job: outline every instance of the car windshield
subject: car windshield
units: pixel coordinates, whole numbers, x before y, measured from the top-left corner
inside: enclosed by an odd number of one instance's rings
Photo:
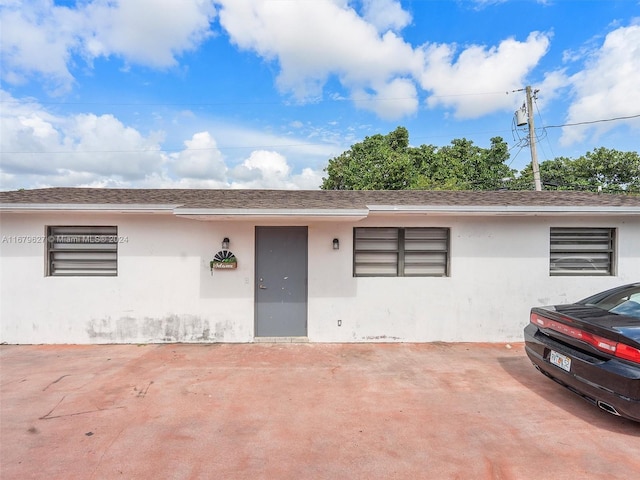
[[[640,285],[635,285],[628,288],[611,292],[606,292],[586,299],[582,302],[586,305],[594,306],[610,312],[640,319]]]

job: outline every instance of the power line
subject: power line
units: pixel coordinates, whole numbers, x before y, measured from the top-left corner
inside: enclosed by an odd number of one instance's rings
[[[241,150],[245,149],[249,150],[262,149],[292,148],[305,147],[339,147],[339,145],[327,143],[291,143],[289,144],[255,145],[244,145],[240,146],[226,145],[218,145],[215,147],[191,148],[156,148],[129,150],[84,150],[66,151],[62,150],[48,151],[4,151],[0,150],[0,154],[77,154],[100,153],[136,153],[140,154],[157,153],[172,153],[217,150]],[[450,138],[450,135],[431,135],[414,137],[414,139],[439,138]],[[485,131],[481,132],[470,132],[462,134],[463,136],[495,134],[495,131]]]
[[[164,148],[140,150],[94,150],[72,151],[42,151],[38,152],[28,151],[0,151],[0,154],[75,154],[102,153],[173,153],[193,151],[223,150],[246,149],[290,148],[303,147],[321,147],[338,146],[325,143],[293,143],[291,144],[257,145],[249,146],[221,146],[202,148]],[[556,128],[622,120],[631,119],[640,117],[640,113],[636,115],[589,121],[565,124],[561,125],[553,125],[541,127],[541,129],[552,128]],[[494,134],[495,132],[483,131],[485,132],[474,132],[464,133],[463,136],[469,135]],[[413,139],[438,138],[450,135],[440,135],[436,136],[431,135],[415,137]]]
[[[291,102],[279,100],[269,101],[230,101],[208,102],[191,102],[187,101],[183,102],[66,102],[44,101],[4,100],[0,100],[0,104],[34,104],[47,105],[70,106],[131,106],[135,107],[150,106],[200,106],[205,107],[227,105],[265,105],[282,104],[286,105],[297,102]],[[308,103],[314,104],[326,102],[350,102],[354,101],[359,102],[383,102],[401,100],[412,100],[416,97],[379,97],[381,96],[359,98],[335,97],[328,96],[319,100],[310,99]],[[429,95],[429,98],[442,98],[472,96],[495,95],[504,95],[506,92],[478,92],[474,93],[465,93],[434,95]]]
[[[312,146],[331,146],[331,144],[307,143],[302,143],[298,144],[284,144],[266,145],[244,146],[223,146],[196,148],[183,148],[179,149],[163,148],[144,149],[134,150],[86,150],[64,151],[41,151],[37,152],[21,151],[0,151],[3,154],[76,154],[99,153],[137,153],[141,154],[156,153],[172,153],[198,151],[220,150],[241,149],[256,149],[279,148],[288,148]]]
[[[538,143],[539,143],[542,150],[544,151],[544,147],[542,145],[542,140],[546,139],[548,144],[551,151],[551,154],[554,158],[553,148],[549,139],[546,129],[543,130],[544,134],[542,138],[538,138]],[[540,110],[537,103],[537,99],[535,98],[534,97],[534,102],[535,108],[540,119],[540,123],[544,124]],[[545,154],[546,156],[546,151]]]
[[[518,156],[523,149],[524,148],[521,144],[517,143],[515,145],[509,149],[509,151],[510,153],[513,148],[519,147],[519,149],[515,154],[507,166],[510,167],[512,167],[511,166]]]
[[[591,124],[621,120],[631,119],[640,117],[640,113],[635,115],[618,117],[612,118],[589,121],[570,123],[559,125],[550,125],[542,128],[558,128],[570,126],[577,126],[582,125]]]

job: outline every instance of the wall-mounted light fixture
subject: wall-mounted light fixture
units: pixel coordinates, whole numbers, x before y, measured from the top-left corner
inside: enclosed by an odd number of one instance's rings
[[[222,242],[222,249],[228,249],[230,244],[230,241],[228,237],[225,237]]]
[[[332,243],[333,247],[334,250],[338,250],[340,247],[339,243],[339,239],[338,238],[334,238]]]

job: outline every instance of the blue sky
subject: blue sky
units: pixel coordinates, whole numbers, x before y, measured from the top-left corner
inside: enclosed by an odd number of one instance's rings
[[[511,150],[510,166],[520,171],[530,160],[525,129],[513,127],[514,111],[525,102],[524,92],[513,92],[528,85],[539,90],[534,108],[539,162],[560,156],[577,157],[598,147],[638,151],[640,144],[640,0],[151,0],[0,0],[1,29],[0,130],[0,186],[3,190],[55,186],[162,188],[243,188],[314,189],[319,187],[328,161],[368,135],[388,133],[400,125],[408,128],[411,145],[431,144],[442,147],[463,136],[486,148],[494,136],[504,137]]]

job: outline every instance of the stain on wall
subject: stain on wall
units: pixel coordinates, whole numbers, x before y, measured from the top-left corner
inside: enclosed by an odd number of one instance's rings
[[[225,337],[233,334],[233,324],[229,322],[217,322],[212,332],[209,320],[195,315],[185,315],[174,314],[159,318],[148,317],[138,318],[127,316],[114,319],[110,317],[90,320],[87,325],[86,330],[90,340],[96,343],[170,343],[179,342],[196,343],[200,342],[204,343],[224,341]]]
[[[141,332],[142,336],[146,338],[150,338],[159,339],[163,337],[163,323],[162,319],[154,318],[144,318],[142,321]]]

